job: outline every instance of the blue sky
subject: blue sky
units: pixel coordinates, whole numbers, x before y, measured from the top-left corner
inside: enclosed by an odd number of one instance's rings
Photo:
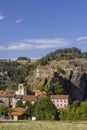
[[[53,51],[59,48],[74,47],[72,46],[77,47],[81,49],[83,51],[87,51],[87,0],[0,0],[0,58],[16,58],[20,56],[24,56],[32,58],[36,58],[41,57],[47,54],[48,52]]]

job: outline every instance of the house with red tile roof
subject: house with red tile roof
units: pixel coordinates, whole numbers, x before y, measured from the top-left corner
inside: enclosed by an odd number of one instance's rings
[[[26,100],[27,101],[28,101],[32,104],[33,104],[37,101],[37,97],[34,95],[23,95],[22,100],[24,104]]]
[[[36,89],[30,89],[32,90],[28,90],[28,94],[32,95],[32,94],[38,97],[46,95],[46,92],[45,91],[41,91]]]
[[[2,103],[4,104],[8,107],[11,107],[12,105],[12,99],[14,98],[15,94],[11,93],[8,93],[2,90],[0,92],[0,101],[4,102]]]
[[[68,105],[69,101],[69,95],[65,95],[61,94],[62,95],[52,95],[50,96],[51,100],[58,109],[60,108],[64,108]]]
[[[10,119],[13,120],[23,120],[25,118],[25,114],[24,114],[26,110],[25,108],[17,107],[18,108],[14,108],[10,109],[13,111],[10,113],[9,112]]]

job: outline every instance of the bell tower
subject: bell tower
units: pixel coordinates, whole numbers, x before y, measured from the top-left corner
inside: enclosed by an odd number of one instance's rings
[[[19,84],[18,86],[18,90],[17,94],[20,95],[27,95],[27,91],[24,85],[23,84]]]

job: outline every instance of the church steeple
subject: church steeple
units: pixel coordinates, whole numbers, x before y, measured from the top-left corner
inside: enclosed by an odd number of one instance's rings
[[[16,91],[16,94],[19,95],[27,95],[27,91],[24,85],[23,84],[19,84],[18,87],[18,91]]]

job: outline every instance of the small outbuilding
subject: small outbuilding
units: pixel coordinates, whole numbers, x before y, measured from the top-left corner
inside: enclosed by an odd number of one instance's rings
[[[14,108],[10,109],[13,111],[9,114],[10,116],[10,120],[17,120],[15,121],[20,120],[26,119],[25,118],[25,114],[24,114],[26,109],[25,108],[17,107],[18,108]]]

